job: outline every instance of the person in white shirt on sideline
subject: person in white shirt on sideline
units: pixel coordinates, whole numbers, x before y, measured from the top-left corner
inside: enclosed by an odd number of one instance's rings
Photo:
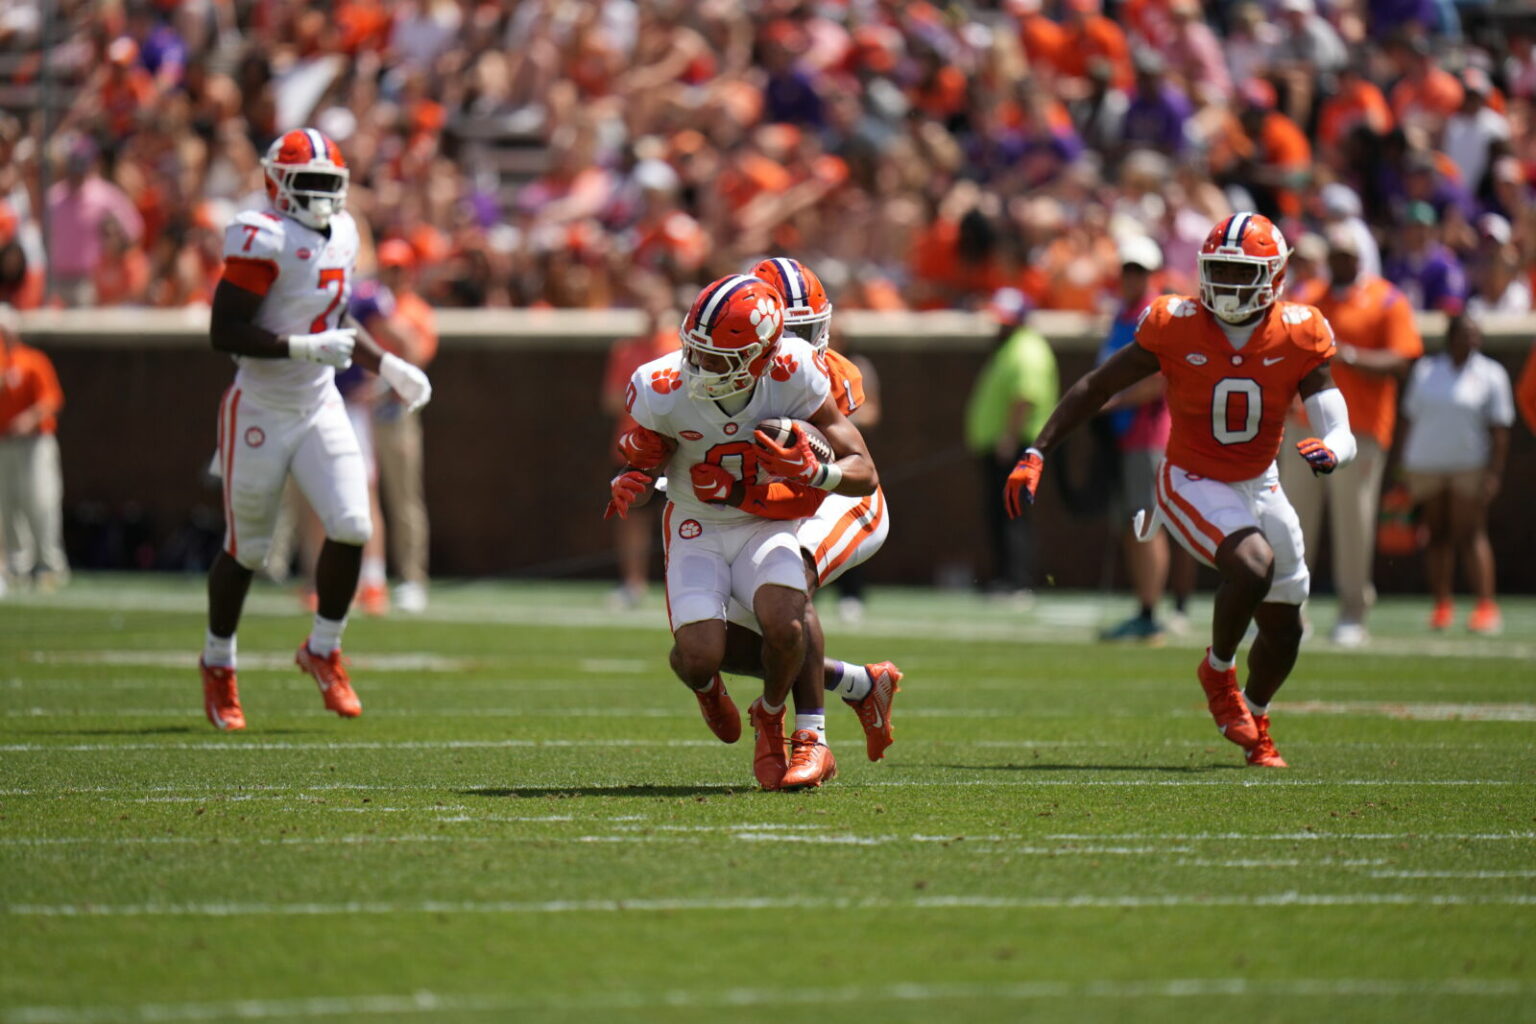
[[[1514,407],[1510,377],[1498,362],[1480,353],[1482,332],[1473,319],[1459,311],[1448,321],[1445,351],[1419,360],[1412,373],[1402,411],[1411,421],[1401,462],[1411,495],[1422,506],[1429,533],[1426,568],[1434,603],[1430,626],[1441,631],[1451,626],[1454,615],[1451,599],[1456,555],[1460,552],[1476,604],[1466,623],[1472,633],[1496,634],[1503,625],[1495,599],[1495,561],[1487,530],[1487,509],[1499,489],[1508,450]]]

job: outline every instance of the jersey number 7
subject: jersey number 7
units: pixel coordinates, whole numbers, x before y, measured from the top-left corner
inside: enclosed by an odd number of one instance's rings
[[[327,291],[331,285],[335,284],[335,291],[330,304],[326,307],[325,311],[313,320],[310,326],[311,333],[319,333],[329,329],[328,318],[337,307],[345,290],[345,269],[330,268],[320,270],[318,289]]]

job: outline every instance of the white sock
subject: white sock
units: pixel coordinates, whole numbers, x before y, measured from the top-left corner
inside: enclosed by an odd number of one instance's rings
[[[1267,704],[1256,704],[1244,690],[1243,697],[1251,714],[1256,717],[1266,714],[1268,706]]]
[[[307,642],[309,650],[313,653],[322,656],[328,656],[341,646],[341,636],[346,624],[346,618],[339,620],[329,620],[317,613],[314,618],[311,634]]]
[[[796,713],[794,731],[809,730],[816,734],[818,742],[824,745],[826,744],[825,713],[819,712],[815,713]]]
[[[836,668],[836,681],[827,688],[845,700],[859,700],[868,695],[872,687],[872,679],[865,666],[833,661]]]
[[[366,556],[362,559],[360,574],[360,583],[365,586],[376,585],[382,586],[385,582],[386,576],[385,561],[379,556]]]
[[[202,659],[204,665],[211,667],[232,668],[236,667],[236,637],[232,635],[226,639],[218,637],[210,631],[206,633]]]
[[[777,706],[769,705],[766,699],[761,699],[760,704],[764,711],[770,715],[775,716],[783,713],[785,709],[784,703]]]
[[[1235,654],[1232,659],[1223,661],[1216,656],[1213,650],[1208,653],[1207,662],[1211,667],[1220,672],[1225,672],[1233,668],[1236,663]]]

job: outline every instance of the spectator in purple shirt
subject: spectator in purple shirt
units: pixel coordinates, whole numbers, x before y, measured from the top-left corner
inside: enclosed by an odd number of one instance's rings
[[[1122,137],[1126,146],[1152,148],[1169,155],[1177,155],[1184,147],[1186,139],[1185,126],[1193,111],[1192,105],[1183,92],[1166,79],[1164,59],[1156,51],[1142,50],[1135,55],[1135,89],[1125,115]]]
[[[823,102],[812,74],[800,65],[797,54],[805,43],[798,27],[786,21],[770,24],[763,33],[762,57],[767,76],[763,92],[764,104],[763,120],[767,123],[784,123],[820,128],[824,122]]]
[[[1438,237],[1438,218],[1432,205],[1419,200],[1409,205],[1401,232],[1401,243],[1396,254],[1385,265],[1385,274],[1407,297],[1415,309],[1433,311],[1461,305],[1465,300],[1467,292],[1466,275],[1459,259]]]

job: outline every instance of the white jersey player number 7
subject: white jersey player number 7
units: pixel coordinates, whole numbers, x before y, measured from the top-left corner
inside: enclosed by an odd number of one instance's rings
[[[257,325],[280,336],[317,334],[340,327],[352,290],[360,238],[352,215],[342,210],[332,216],[324,233],[271,211],[241,212],[227,228],[224,247],[226,274],[235,283],[264,297],[254,320]],[[322,400],[335,372],[330,365],[298,359],[259,359],[235,357],[240,365],[236,385],[271,408],[309,409]]]

